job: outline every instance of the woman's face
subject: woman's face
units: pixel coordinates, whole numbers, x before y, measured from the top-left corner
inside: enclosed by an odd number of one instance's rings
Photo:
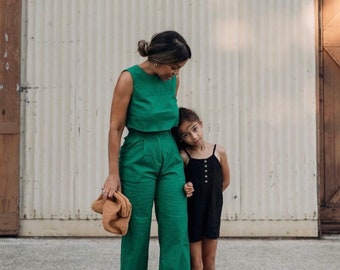
[[[179,74],[179,70],[186,64],[188,60],[186,60],[184,61],[179,63],[169,64],[162,64],[158,63],[154,66],[155,68],[155,70],[154,71],[157,76],[163,80],[168,80],[172,78],[173,76],[177,76]]]

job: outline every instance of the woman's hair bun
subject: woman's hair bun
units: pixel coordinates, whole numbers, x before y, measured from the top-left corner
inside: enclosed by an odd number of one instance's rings
[[[148,56],[149,47],[149,43],[148,42],[144,40],[140,40],[138,43],[138,51],[141,56],[144,57]]]

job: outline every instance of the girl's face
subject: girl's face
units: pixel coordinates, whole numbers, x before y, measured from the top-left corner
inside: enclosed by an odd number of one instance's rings
[[[171,64],[162,64],[158,63],[153,67],[155,67],[154,71],[158,77],[165,81],[170,79],[174,76],[176,76],[179,74],[179,70],[186,64],[188,60],[186,60],[184,61],[179,63]]]
[[[186,120],[182,122],[182,123],[178,128],[178,134],[182,141],[188,145],[191,146],[196,147],[194,146],[199,146],[204,143],[203,136],[203,126],[201,121],[197,121],[191,122]]]

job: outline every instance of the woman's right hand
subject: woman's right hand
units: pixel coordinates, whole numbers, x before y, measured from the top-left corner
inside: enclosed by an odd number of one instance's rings
[[[188,198],[192,196],[194,191],[193,185],[192,182],[187,182],[184,186],[184,190],[186,194],[186,198],[187,196]]]
[[[102,191],[104,200],[108,198],[112,198],[115,192],[117,191],[121,191],[121,183],[120,178],[118,175],[110,174],[107,178],[102,188]]]

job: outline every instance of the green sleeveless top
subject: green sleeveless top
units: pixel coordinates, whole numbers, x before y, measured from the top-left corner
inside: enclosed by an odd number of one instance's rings
[[[143,132],[155,132],[169,130],[178,124],[178,119],[179,115],[176,94],[176,76],[166,81],[162,80],[156,75],[152,75],[145,72],[142,68],[137,65],[135,65],[125,70],[131,74],[133,81],[133,91],[127,113],[126,126],[129,129],[134,129]]]

